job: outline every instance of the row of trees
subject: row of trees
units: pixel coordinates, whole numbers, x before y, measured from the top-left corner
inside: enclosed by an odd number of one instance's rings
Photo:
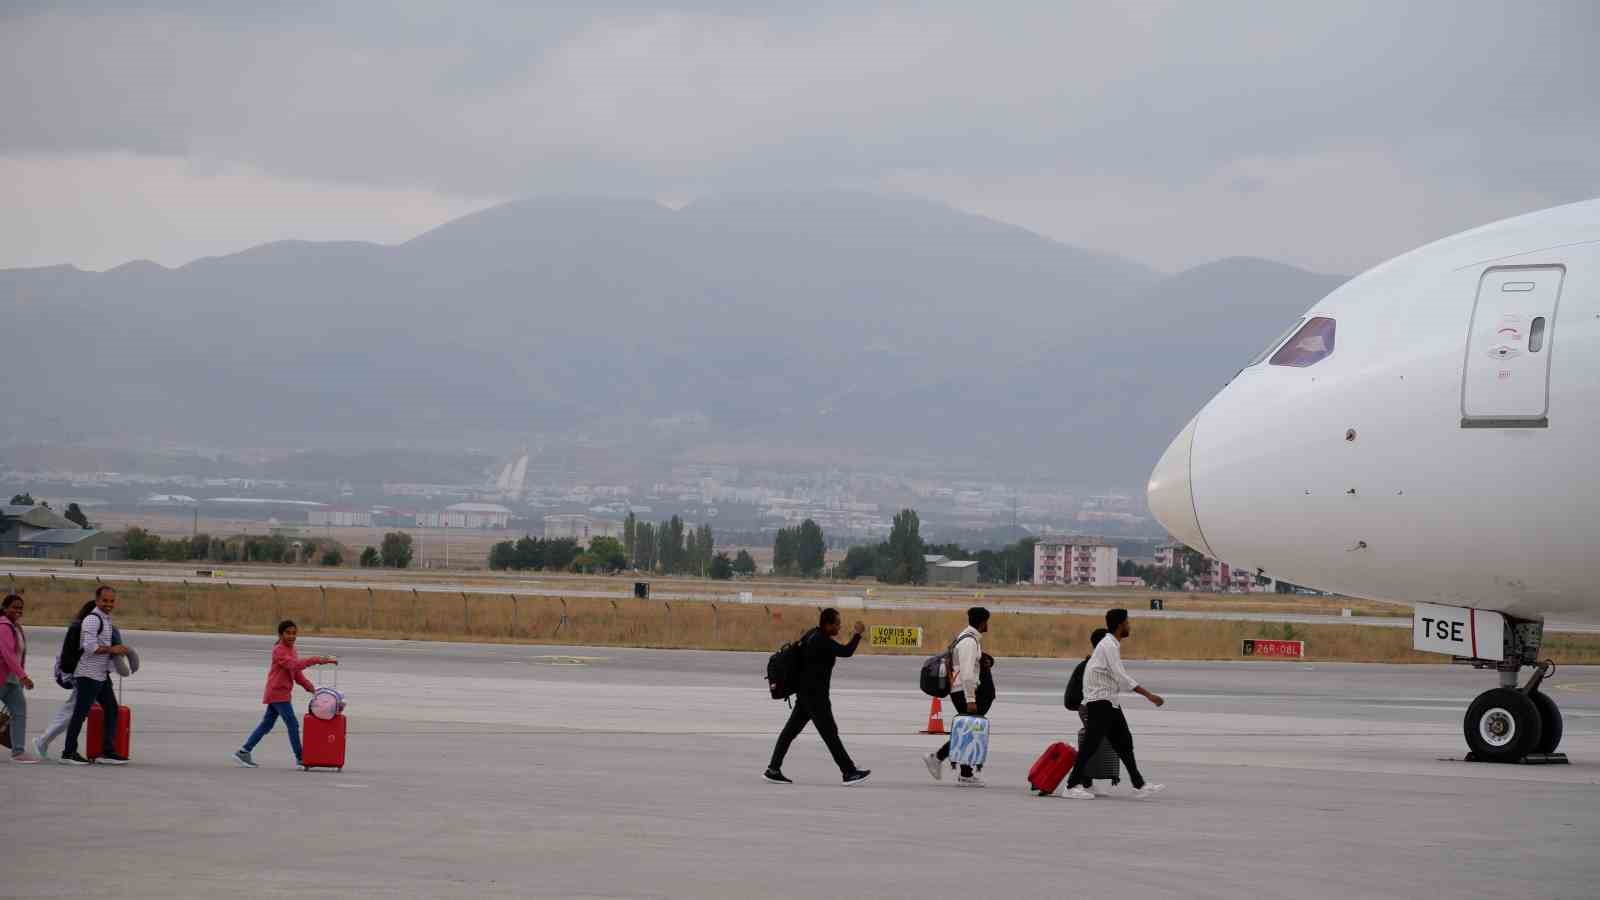
[[[825,562],[826,542],[821,528],[811,519],[807,518],[798,526],[779,529],[775,537],[773,572],[778,575],[812,578],[820,577],[823,573]]]
[[[627,565],[640,571],[667,574],[689,574],[705,576],[711,573],[715,557],[713,532],[710,524],[702,524],[690,530],[677,514],[667,521],[654,524],[639,520],[631,511],[624,520],[622,546]]]
[[[1033,560],[1037,538],[1027,537],[997,550],[969,551],[954,543],[928,544],[920,536],[920,518],[914,509],[903,509],[894,519],[888,539],[876,545],[860,545],[850,548],[844,560],[835,567],[835,576],[844,578],[875,577],[882,582],[894,584],[924,584],[927,580],[926,555],[942,555],[952,559],[977,560],[979,580],[990,583],[1012,583],[1031,581],[1034,575]]]
[[[344,560],[344,547],[336,542],[318,539],[292,541],[284,535],[240,536],[230,539],[215,538],[203,533],[187,538],[164,538],[138,527],[130,527],[124,534],[128,558],[133,560],[188,561],[308,564],[316,562],[326,566],[340,566]]]
[[[578,542],[570,538],[556,539],[536,539],[526,535],[515,541],[505,541],[495,544],[491,549],[488,560],[491,570],[547,570],[566,571],[583,552]],[[601,555],[606,555],[605,548],[600,548]],[[614,539],[603,539],[615,544]],[[599,543],[600,538],[590,543]]]
[[[359,558],[360,567],[375,568],[380,567],[404,569],[409,567],[414,555],[411,534],[404,532],[386,532],[381,545],[381,549],[368,546],[364,549]]]

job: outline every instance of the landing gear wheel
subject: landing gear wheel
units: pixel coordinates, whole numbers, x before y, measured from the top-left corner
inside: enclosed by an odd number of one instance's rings
[[[1541,691],[1533,691],[1528,694],[1537,709],[1541,722],[1541,735],[1532,752],[1539,753],[1554,753],[1559,746],[1563,736],[1563,720],[1560,712],[1553,699]]]
[[[1464,736],[1475,758],[1485,761],[1509,763],[1517,762],[1536,749],[1542,735],[1541,719],[1539,709],[1528,695],[1514,688],[1496,688],[1479,695],[1470,706],[1464,720]]]

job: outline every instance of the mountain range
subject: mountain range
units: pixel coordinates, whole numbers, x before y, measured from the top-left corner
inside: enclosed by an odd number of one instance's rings
[[[0,421],[12,438],[96,440],[111,435],[145,435],[237,446],[371,446],[402,441],[506,449],[559,434],[668,459],[709,447],[749,459],[809,452],[819,459],[870,458],[1098,485],[1140,485],[1171,434],[1258,349],[1343,279],[1254,258],[1225,259],[1169,276],[1131,260],[1065,245],[1016,227],[898,194],[808,193],[714,196],[675,210],[641,198],[549,197],[507,203],[448,223],[401,244],[279,242],[170,269],[140,260],[97,274],[68,266],[0,271],[0,309],[10,327],[4,346],[12,388],[0,396]]]

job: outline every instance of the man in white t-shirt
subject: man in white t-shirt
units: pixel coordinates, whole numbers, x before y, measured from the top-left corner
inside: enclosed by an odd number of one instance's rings
[[[1142,695],[1157,707],[1164,705],[1164,698],[1141,686],[1128,674],[1121,659],[1120,646],[1131,634],[1127,610],[1119,608],[1106,612],[1107,634],[1095,647],[1085,669],[1083,683],[1083,704],[1085,731],[1074,767],[1062,791],[1062,796],[1073,799],[1092,799],[1096,796],[1085,787],[1087,761],[1093,758],[1103,740],[1109,742],[1126,768],[1137,799],[1145,799],[1163,790],[1163,785],[1146,783],[1134,758],[1132,737],[1120,704],[1120,692],[1125,689]]]

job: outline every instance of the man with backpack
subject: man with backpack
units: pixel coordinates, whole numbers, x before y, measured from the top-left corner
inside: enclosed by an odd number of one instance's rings
[[[818,627],[809,631],[795,644],[780,650],[779,655],[795,653],[794,684],[775,687],[773,694],[781,697],[788,688],[793,687],[794,704],[790,717],[780,734],[764,777],[766,781],[777,784],[793,784],[782,772],[781,767],[790,746],[808,722],[812,722],[841,771],[845,786],[860,784],[868,778],[870,771],[857,768],[843,746],[831,708],[830,689],[832,672],[836,659],[853,656],[866,629],[862,622],[855,623],[851,640],[844,645],[834,640],[843,628],[839,610],[828,608],[821,611]]]
[[[983,652],[981,638],[989,629],[990,612],[984,607],[972,607],[967,612],[969,626],[959,633],[950,646],[950,700],[958,715],[986,716],[994,700],[994,690],[989,670],[993,659]],[[924,757],[924,762],[934,780],[942,780],[944,763],[949,758],[951,746],[948,740],[940,749]],[[962,786],[981,787],[985,784],[970,765],[961,765],[958,781]]]
[[[86,765],[90,762],[78,753],[78,737],[92,707],[97,703],[102,707],[104,718],[102,732],[103,747],[97,762],[110,765],[125,765],[128,759],[114,752],[119,709],[110,678],[113,657],[127,654],[127,647],[113,642],[114,628],[111,617],[116,604],[116,591],[108,586],[102,585],[95,590],[96,609],[83,618],[80,627],[79,655],[73,673],[76,679],[75,705],[66,736],[66,743],[59,760],[64,765]],[[73,648],[64,646],[62,668],[67,669],[68,654]]]
[[[1104,628],[1096,628],[1090,633],[1091,655],[1085,657],[1075,668],[1069,678],[1064,697],[1064,705],[1066,709],[1078,714],[1082,728],[1087,729],[1087,715],[1083,707],[1083,681],[1086,668],[1092,656],[1092,652],[1109,632]],[[1085,777],[1082,787],[1093,792],[1093,783],[1091,778]]]
[[[1085,787],[1087,766],[1103,742],[1109,742],[1126,768],[1137,799],[1147,799],[1164,789],[1163,785],[1146,783],[1139,770],[1133,754],[1133,740],[1120,704],[1120,691],[1125,689],[1142,695],[1157,707],[1164,705],[1164,698],[1140,686],[1127,672],[1121,660],[1120,643],[1131,635],[1127,610],[1118,608],[1107,611],[1105,618],[1108,632],[1096,646],[1084,668],[1083,689],[1085,732],[1075,764],[1062,793],[1063,797],[1074,799],[1093,799],[1096,795]]]

